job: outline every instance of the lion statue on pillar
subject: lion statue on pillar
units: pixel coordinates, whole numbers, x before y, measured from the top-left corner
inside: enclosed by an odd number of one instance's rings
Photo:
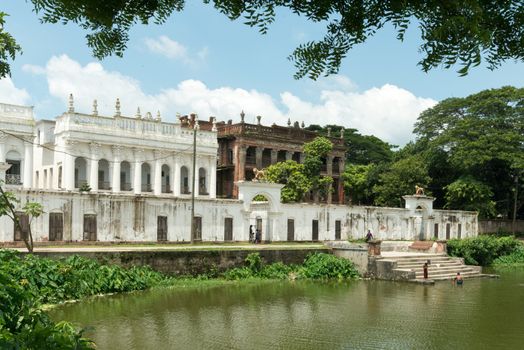
[[[257,181],[255,182],[263,181],[265,176],[265,174],[263,169],[259,169],[255,168],[253,169],[254,177],[252,181]]]
[[[415,195],[424,195],[424,188],[417,185],[415,187],[416,193],[415,191]]]

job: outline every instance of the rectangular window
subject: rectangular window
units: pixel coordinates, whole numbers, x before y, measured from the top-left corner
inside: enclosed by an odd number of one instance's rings
[[[461,235],[462,231],[461,233],[462,229],[462,225],[460,224],[458,224],[458,239],[461,239]]]
[[[336,220],[335,223],[335,240],[340,240],[341,238],[341,222],[340,220]]]
[[[86,241],[96,241],[97,239],[97,215],[95,214],[84,214],[83,231],[83,240]]]
[[[288,219],[287,222],[287,240],[290,241],[294,241],[295,239],[294,234],[295,236],[295,232],[294,219]]]
[[[224,221],[224,241],[232,241],[233,239],[233,218],[225,218]]]
[[[20,229],[18,225],[14,224],[14,241],[22,241],[23,239],[28,237],[29,227],[29,219],[27,214],[21,212],[17,212],[16,217],[20,225]]]
[[[312,220],[312,240],[314,241],[318,241],[319,235],[319,234],[318,227],[319,229],[319,224],[318,220]]]
[[[434,238],[437,239],[439,238],[439,225],[440,224],[436,223],[434,225]]]
[[[449,223],[447,224],[446,225],[446,240],[449,240],[450,238],[451,229],[451,225]]]
[[[157,219],[157,241],[167,241],[167,216],[158,216]]]
[[[194,235],[193,240],[196,241],[201,241],[202,239],[202,217],[198,216],[196,216],[195,215],[193,224],[194,226]]]
[[[63,213],[50,213],[49,216],[49,240],[52,241],[62,241],[63,239]]]

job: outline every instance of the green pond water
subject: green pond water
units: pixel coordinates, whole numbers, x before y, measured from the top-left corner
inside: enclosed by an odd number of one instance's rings
[[[51,311],[55,320],[67,320],[83,327],[92,327],[85,335],[95,340],[99,349],[138,349],[142,350],[181,349],[524,349],[524,271],[499,272],[501,279],[467,279],[462,287],[455,287],[449,282],[440,282],[433,286],[377,281],[355,281],[347,283],[295,282],[242,282],[233,285],[193,288],[158,289],[152,291],[100,298],[62,306]]]

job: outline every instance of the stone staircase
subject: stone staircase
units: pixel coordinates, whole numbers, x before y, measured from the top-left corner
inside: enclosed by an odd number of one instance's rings
[[[482,276],[480,268],[473,266],[468,266],[464,264],[463,259],[448,256],[445,254],[426,254],[406,253],[393,256],[383,256],[383,259],[393,262],[393,268],[395,275],[409,276],[409,280],[420,281],[424,281],[423,276],[423,267],[424,263],[430,260],[430,264],[428,270],[428,280],[438,281],[439,280],[449,280],[454,278],[459,271],[464,278],[478,277]]]

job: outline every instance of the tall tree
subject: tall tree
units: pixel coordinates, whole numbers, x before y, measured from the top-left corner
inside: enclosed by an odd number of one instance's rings
[[[486,186],[492,193],[491,199],[497,203],[497,212],[510,217],[515,202],[514,195],[515,191],[521,193],[522,181],[514,182],[524,173],[524,90],[512,87],[504,87],[499,89],[486,90],[464,98],[450,98],[423,112],[415,125],[415,131],[417,138],[418,150],[422,149],[425,154],[445,154],[447,159],[442,161],[443,166],[447,166],[455,173],[453,177],[440,182],[440,185],[449,184],[461,177],[468,176]],[[473,191],[466,197],[473,198],[478,190],[478,186],[461,186],[462,190]],[[524,203],[524,195],[520,194],[517,199],[517,211],[521,209]]]
[[[326,29],[324,37],[317,41],[310,41],[298,46],[289,57],[296,66],[295,78],[309,77],[315,79],[322,75],[337,73],[345,56],[354,46],[364,42],[387,24],[391,24],[396,30],[398,39],[402,41],[408,28],[413,22],[420,30],[422,43],[419,49],[424,55],[419,64],[424,72],[441,65],[448,69],[458,63],[462,66],[458,73],[466,74],[471,66],[479,65],[484,58],[491,70],[509,59],[523,60],[524,56],[524,46],[521,41],[524,36],[524,4],[520,1],[501,0],[431,1],[410,0],[400,1],[364,0],[335,1],[317,0],[261,0],[255,1],[233,0],[202,0],[206,3],[212,3],[215,8],[232,20],[242,19],[249,26],[258,28],[261,33],[266,33],[275,20],[279,9],[284,8],[313,22],[325,23]],[[92,49],[95,57],[101,58],[114,54],[121,56],[126,48],[130,29],[137,23],[165,23],[173,12],[184,10],[185,0],[157,0],[153,1],[137,0],[31,0],[37,13],[41,15],[41,21],[49,23],[63,23],[74,22],[88,31],[87,42]]]

